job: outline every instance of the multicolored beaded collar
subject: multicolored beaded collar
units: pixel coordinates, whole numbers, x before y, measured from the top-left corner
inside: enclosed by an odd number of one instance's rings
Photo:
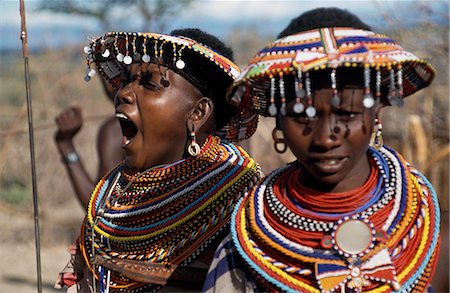
[[[310,75],[319,71],[328,71],[331,87],[334,93],[332,102],[338,106],[340,102],[336,87],[339,82],[339,74],[345,74],[345,68],[359,68],[363,77],[366,94],[363,105],[368,108],[373,107],[376,98],[386,105],[401,105],[405,97],[429,85],[434,77],[434,69],[425,61],[406,51],[398,44],[386,36],[362,29],[344,28],[321,28],[284,37],[272,43],[257,53],[235,81],[230,96],[231,102],[243,109],[252,110],[264,116],[275,116],[279,113],[286,115],[286,104],[288,99],[296,99],[294,110],[297,114],[305,111],[310,118],[316,115],[313,105],[312,87]]]
[[[154,264],[163,264],[179,266],[186,266],[210,246],[212,241],[228,227],[231,212],[236,202],[250,187],[254,185],[260,176],[259,166],[247,155],[243,149],[232,144],[221,142],[218,137],[209,136],[199,155],[165,167],[155,168],[141,174],[128,170],[121,165],[100,181],[93,192],[80,239],[80,248],[86,263],[100,282],[100,288],[110,288],[130,292],[142,290],[146,292],[153,290],[162,283],[151,284],[153,279],[168,271],[169,266],[158,270],[154,269]],[[139,278],[135,279],[132,271],[127,270],[131,262],[136,263]],[[118,270],[108,269],[108,264],[115,264]]]
[[[92,39],[89,45],[84,48],[87,58],[87,65],[85,81],[89,81],[96,73],[90,63],[95,63],[98,70],[115,88],[119,88],[126,75],[127,67],[134,63],[154,63],[166,66],[182,76],[200,90],[203,95],[225,101],[225,92],[240,72],[238,66],[230,60],[206,46],[196,41],[186,37],[153,33],[131,32],[108,32],[102,36]],[[238,118],[234,117],[232,121],[216,132],[230,141],[238,141],[249,137],[257,129],[258,117],[251,112],[241,111]]]
[[[424,176],[414,169],[395,151],[383,147],[379,152],[371,150],[372,175],[362,187],[349,193],[335,194],[309,194],[313,191],[300,186],[298,179],[300,169],[295,163],[274,171],[260,182],[236,207],[232,216],[231,230],[233,242],[239,254],[254,274],[257,281],[269,290],[292,292],[390,292],[395,291],[408,292],[412,291],[425,292],[435,267],[439,243],[439,224],[440,218],[437,197],[431,185]],[[355,206],[348,206],[350,200],[361,197],[366,199]],[[308,205],[308,197],[315,198],[316,203]],[[326,207],[321,211],[316,207]]]

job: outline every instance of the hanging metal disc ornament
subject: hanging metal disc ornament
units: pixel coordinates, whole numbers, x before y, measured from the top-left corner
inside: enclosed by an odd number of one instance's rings
[[[102,57],[106,58],[110,56],[110,51],[107,49],[105,49],[105,50],[102,54],[101,53]]]
[[[369,252],[370,249],[373,248],[375,240],[375,233],[376,233],[374,225],[368,219],[352,218],[346,217],[340,220],[336,224],[332,233],[332,239],[335,250],[347,257],[356,257],[361,256]]]
[[[150,56],[148,54],[144,54],[142,57],[142,61],[146,63],[148,63],[150,60]]]
[[[132,57],[128,55],[127,55],[123,58],[123,62],[128,65],[130,65],[132,62]]]

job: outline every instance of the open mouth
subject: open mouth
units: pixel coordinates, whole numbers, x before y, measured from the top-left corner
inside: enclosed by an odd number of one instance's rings
[[[122,146],[125,146],[129,144],[132,139],[136,136],[137,132],[137,128],[133,122],[125,115],[122,113],[117,113],[115,117],[119,121],[121,128],[123,136],[122,141]]]

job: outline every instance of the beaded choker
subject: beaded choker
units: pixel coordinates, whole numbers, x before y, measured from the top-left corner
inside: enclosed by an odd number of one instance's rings
[[[80,247],[85,260],[90,270],[96,272],[96,278],[100,280],[100,287],[108,287],[129,292],[143,290],[147,292],[156,288],[150,281],[145,282],[114,270],[106,270],[107,264],[116,261],[124,263],[122,267],[126,271],[127,262],[137,261],[139,267],[143,267],[144,280],[152,280],[155,276],[150,269],[145,269],[146,263],[153,267],[153,263],[169,265],[164,272],[168,271],[170,265],[186,266],[202,252],[228,225],[231,212],[236,202],[256,181],[260,175],[259,167],[240,147],[221,141],[218,137],[209,136],[199,155],[167,166],[149,170],[142,174],[137,174],[121,165],[100,181],[93,192],[82,231]]]
[[[358,292],[425,291],[430,281],[436,263],[439,235],[439,209],[436,195],[432,187],[425,177],[412,167],[395,151],[383,147],[380,151],[370,150],[371,175],[364,185],[353,192],[330,194],[320,194],[302,187],[298,180],[300,171],[297,164],[293,163],[270,174],[243,199],[237,204],[232,217],[231,231],[234,245],[260,284],[270,290],[309,292]],[[356,197],[364,200],[354,202],[352,208],[347,204]]]

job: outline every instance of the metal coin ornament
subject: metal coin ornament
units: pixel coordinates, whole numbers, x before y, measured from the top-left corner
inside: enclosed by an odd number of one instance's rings
[[[122,53],[118,53],[116,56],[116,58],[119,62],[123,62],[124,58],[124,55]]]
[[[296,102],[293,107],[293,111],[298,114],[303,112],[304,110],[304,105],[300,102]]]
[[[144,54],[142,57],[142,61],[146,63],[148,63],[150,60],[150,56],[148,54]]]
[[[175,64],[178,69],[184,69],[186,64],[185,63],[183,60],[180,59],[176,61],[176,64]]]
[[[373,248],[375,240],[375,233],[376,233],[374,225],[366,219],[352,218],[347,217],[340,220],[336,224],[332,233],[332,239],[334,248],[338,253],[347,257],[352,257],[354,258],[366,254],[369,250]]]
[[[91,78],[95,76],[96,72],[95,70],[89,67],[86,70],[86,74],[84,80],[87,82],[91,80]]]
[[[272,116],[276,116],[277,112],[277,111],[276,107],[274,103],[272,103],[269,107],[269,109],[268,110],[270,115]]]
[[[123,62],[127,65],[130,65],[131,64],[133,60],[132,60],[131,56],[128,55],[123,58]]]
[[[136,62],[137,62],[141,59],[141,55],[137,52],[134,52],[133,56],[133,60]]]
[[[340,103],[341,103],[340,98],[337,94],[333,94],[332,99],[331,97],[331,102],[332,106],[336,108],[339,107]]]
[[[404,105],[404,101],[403,101],[402,97],[396,94],[394,94],[390,96],[389,99],[390,104],[398,107],[402,107]]]
[[[105,49],[105,50],[102,54],[101,53],[102,57],[106,58],[110,56],[110,51],[107,49]]]
[[[91,53],[92,50],[89,46],[85,46],[84,48],[84,52],[87,54]]]
[[[316,109],[312,106],[308,106],[306,110],[306,115],[310,118],[312,118],[316,116]]]
[[[363,106],[367,109],[369,109],[373,107],[375,103],[375,100],[371,94],[366,94],[364,97],[363,102]]]

